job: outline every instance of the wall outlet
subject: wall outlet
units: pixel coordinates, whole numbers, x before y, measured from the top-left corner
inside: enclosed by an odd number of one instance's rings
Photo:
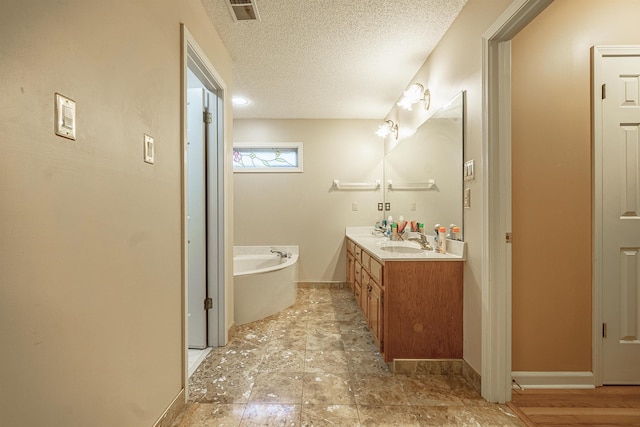
[[[471,190],[470,188],[466,188],[464,191],[463,204],[464,208],[470,208],[471,204]]]
[[[378,206],[378,211],[383,211],[383,204],[384,203],[380,202],[376,205]]]
[[[386,202],[385,205],[385,209],[386,211],[390,211],[391,210],[390,206],[390,202]]]
[[[416,211],[416,202],[414,202],[410,203],[410,205],[409,210],[412,211]]]
[[[352,202],[352,211],[358,211],[358,202]]]

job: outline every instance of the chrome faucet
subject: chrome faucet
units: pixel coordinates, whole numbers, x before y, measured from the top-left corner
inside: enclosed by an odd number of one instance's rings
[[[421,248],[424,250],[433,250],[433,248],[429,245],[427,236],[425,234],[418,232],[410,232],[410,233],[419,235],[421,237],[409,237],[405,240],[412,241],[414,241],[420,244]]]
[[[277,254],[279,257],[283,258],[287,258],[289,257],[289,253],[281,251],[275,250],[276,249],[271,249],[270,252],[273,253]]]

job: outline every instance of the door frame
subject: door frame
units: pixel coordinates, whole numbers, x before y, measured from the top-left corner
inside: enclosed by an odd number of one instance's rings
[[[512,309],[511,292],[511,245],[506,242],[506,234],[511,232],[511,63],[511,39],[548,6],[554,0],[515,0],[482,36],[482,76],[483,116],[482,155],[484,164],[482,168],[483,192],[482,233],[483,238],[482,277],[482,368],[481,394],[487,401],[503,403],[511,399]]]
[[[217,224],[208,224],[208,230],[214,227],[217,234],[217,242],[210,242],[211,231],[207,231],[207,265],[214,256],[218,266],[217,276],[207,275],[207,292],[214,300],[214,316],[207,316],[209,345],[226,345],[226,246],[227,236],[225,224],[225,170],[226,104],[227,85],[184,24],[181,24],[181,139],[180,143],[181,163],[181,255],[182,337],[183,360],[182,385],[185,392],[185,402],[189,395],[188,384],[188,238],[187,212],[188,200],[187,109],[187,70],[190,62],[194,63],[213,86],[218,88],[216,100],[218,109],[217,144],[215,148],[216,158],[216,186],[210,186],[211,175],[207,172],[207,202],[209,209],[214,208],[218,217]],[[211,165],[209,156],[207,156],[207,166]]]
[[[593,356],[592,367],[595,379],[595,386],[603,386],[603,365],[604,361],[603,352],[602,328],[603,320],[603,270],[602,263],[603,253],[602,249],[603,237],[603,217],[601,208],[603,197],[603,172],[602,155],[603,149],[602,126],[602,103],[595,97],[600,91],[602,68],[602,61],[605,56],[640,55],[640,46],[606,45],[608,46],[593,46],[592,51],[592,101],[593,107],[592,134],[593,178],[594,199],[593,204],[593,216],[594,220],[593,229],[594,240],[593,245],[593,276],[592,307],[593,311],[592,342]]]

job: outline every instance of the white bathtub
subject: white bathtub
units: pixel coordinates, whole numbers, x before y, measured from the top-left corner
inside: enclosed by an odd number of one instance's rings
[[[277,313],[295,303],[297,290],[298,270],[297,262],[299,253],[298,246],[235,246],[234,251],[234,323],[239,325],[258,320]],[[282,258],[276,254],[270,253],[271,249],[285,252],[291,254],[290,258]]]

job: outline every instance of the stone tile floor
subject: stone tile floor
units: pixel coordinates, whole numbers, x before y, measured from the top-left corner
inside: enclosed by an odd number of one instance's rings
[[[383,360],[374,343],[355,300],[348,289],[299,289],[296,304],[278,314],[262,320],[238,327],[235,335],[226,347],[213,349],[190,379],[190,398],[185,410],[173,424],[177,427],[224,426],[516,426],[525,426],[506,406],[491,404],[483,400],[463,377],[456,375],[393,374]]]

